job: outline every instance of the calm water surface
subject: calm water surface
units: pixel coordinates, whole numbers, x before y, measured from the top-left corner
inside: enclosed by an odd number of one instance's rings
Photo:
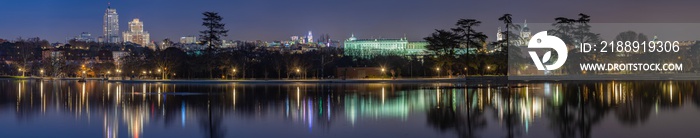
[[[148,83],[111,83],[100,81],[79,82],[66,81],[0,80],[0,137],[131,137],[135,138],[164,137],[329,137],[337,138],[378,137],[417,137],[421,138],[458,137],[651,137],[698,137],[700,124],[700,82],[691,81],[577,82],[539,83],[511,83],[512,88],[502,87],[507,84],[459,84],[445,83],[411,84],[400,83],[348,84],[174,84]]]

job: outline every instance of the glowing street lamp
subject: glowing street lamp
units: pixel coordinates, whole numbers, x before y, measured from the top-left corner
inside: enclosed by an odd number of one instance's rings
[[[44,70],[42,69],[40,69],[40,74],[42,78],[44,74]]]
[[[485,69],[482,73],[482,75],[486,73],[484,72],[488,72],[490,70],[490,66],[488,66],[487,65],[486,70]]]
[[[24,72],[22,68],[17,69],[20,70],[18,71],[22,73],[22,77],[24,77]]]
[[[160,73],[161,77],[161,79],[164,79],[164,74],[163,74],[161,69],[159,68],[158,67],[157,72]]]
[[[234,79],[235,78],[237,74],[235,73],[237,73],[237,69],[236,68],[232,68],[232,79]]]
[[[439,79],[440,75],[440,68],[438,66],[436,69],[438,76],[437,76]]]

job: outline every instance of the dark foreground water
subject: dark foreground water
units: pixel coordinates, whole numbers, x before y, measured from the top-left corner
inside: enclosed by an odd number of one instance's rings
[[[535,138],[552,137],[700,137],[700,82],[688,81],[600,82],[529,83],[514,83],[509,85],[522,87],[506,88],[504,84],[452,84],[448,83],[406,84],[377,83],[373,84],[172,84],[148,83],[112,83],[97,81],[82,83],[74,81],[46,81],[0,80],[0,137],[7,138],[36,137],[135,137],[283,137],[287,138],[304,137],[360,138],[379,137],[411,137],[426,138],[449,137],[531,137]]]

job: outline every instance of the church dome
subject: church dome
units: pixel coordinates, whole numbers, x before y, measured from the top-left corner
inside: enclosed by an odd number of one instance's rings
[[[530,31],[529,27],[526,26],[522,28],[522,31],[525,32],[530,32]]]

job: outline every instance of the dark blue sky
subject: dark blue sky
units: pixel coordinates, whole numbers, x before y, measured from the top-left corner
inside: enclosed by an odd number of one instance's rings
[[[609,22],[654,22],[695,23],[700,22],[698,15],[700,2],[689,0],[656,1],[652,0],[470,0],[110,0],[2,0],[0,4],[0,38],[13,39],[20,37],[40,37],[55,42],[64,42],[65,38],[77,35],[81,32],[89,32],[96,36],[102,35],[102,17],[109,1],[118,12],[120,17],[120,31],[127,31],[127,22],[134,18],[140,18],[144,23],[145,30],[150,32],[152,41],[160,41],[165,38],[177,39],[182,36],[191,35],[198,35],[198,31],[204,29],[201,25],[202,12],[207,11],[219,12],[230,31],[227,39],[238,40],[288,40],[290,35],[303,35],[311,29],[317,39],[321,33],[329,33],[332,39],[342,40],[354,33],[360,38],[380,37],[391,38],[402,37],[405,33],[410,40],[419,40],[437,29],[446,29],[453,26],[459,18],[472,18],[483,21],[483,25],[476,30],[489,34],[490,39],[494,39],[497,27],[503,25],[496,19],[504,13],[513,13],[515,22],[522,22],[525,18],[530,23],[551,23],[555,17],[563,16],[573,18],[581,12],[591,15],[594,22],[602,23]]]

